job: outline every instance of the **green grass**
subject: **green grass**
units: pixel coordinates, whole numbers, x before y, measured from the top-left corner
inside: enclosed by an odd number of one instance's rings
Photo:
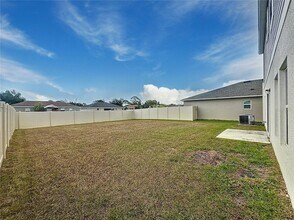
[[[7,219],[293,219],[294,215],[289,201],[278,165],[271,146],[262,144],[214,138],[226,128],[251,129],[262,130],[262,127],[238,126],[236,122],[211,121],[185,122],[173,121],[133,121],[113,122],[21,130],[15,132],[0,173],[0,219]],[[201,164],[194,158],[198,151],[205,152],[216,152],[224,158],[220,165]]]

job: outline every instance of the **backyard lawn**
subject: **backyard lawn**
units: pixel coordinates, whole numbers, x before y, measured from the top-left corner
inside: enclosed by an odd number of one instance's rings
[[[0,219],[293,219],[294,215],[276,159],[270,145],[214,138],[226,128],[244,128],[235,122],[200,121],[194,122],[164,121],[147,121],[131,120],[129,121],[111,122],[21,130],[15,132],[5,160],[0,171]]]

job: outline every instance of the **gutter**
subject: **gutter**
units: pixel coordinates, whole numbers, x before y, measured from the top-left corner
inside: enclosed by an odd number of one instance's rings
[[[243,96],[227,97],[211,98],[195,99],[187,99],[179,100],[183,102],[194,101],[201,101],[216,100],[231,99],[246,98],[252,98],[257,97],[255,98],[261,97],[262,99],[262,95],[254,95],[250,96]]]

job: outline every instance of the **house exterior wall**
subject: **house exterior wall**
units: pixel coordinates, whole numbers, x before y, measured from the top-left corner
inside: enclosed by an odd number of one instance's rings
[[[17,112],[24,112],[28,111],[29,108],[29,112],[33,112],[34,111],[34,107],[32,106],[13,106]],[[58,108],[61,108],[65,110],[66,111],[78,111],[82,108],[78,107],[74,107],[64,106],[65,107],[61,106]]]
[[[81,110],[93,110],[91,111],[95,110],[100,111],[117,110],[123,110],[123,107],[114,107],[116,108],[110,107],[112,108],[106,107],[81,107]]]
[[[279,22],[281,18],[283,7],[285,3],[285,0],[276,0],[272,2],[273,10],[273,19],[271,23],[270,25],[269,23],[270,30],[270,34],[267,35],[265,40],[266,42],[264,49],[265,53],[268,54],[272,54],[274,48],[274,44],[278,33]],[[270,56],[266,56],[264,60],[264,78],[268,77],[266,75],[268,70],[271,57]]]
[[[226,99],[213,100],[193,101],[184,101],[184,106],[198,106],[197,115],[198,119],[206,119],[229,120],[239,120],[239,115],[244,114],[253,114],[256,121],[263,121],[262,112],[262,97],[252,97],[248,98],[244,98]],[[251,109],[243,109],[243,102],[246,100],[251,100],[252,105]]]
[[[283,0],[283,8],[282,6],[281,16],[273,15],[279,18],[279,26],[275,42],[271,41],[265,41],[264,60],[264,95],[264,108],[266,124],[267,129],[284,178],[293,207],[294,207],[294,1],[287,0]],[[288,82],[288,120],[286,120],[286,110],[285,103],[286,83],[285,85],[286,75]],[[287,132],[288,134],[288,144],[285,139]],[[279,9],[274,9],[274,13],[279,11]],[[286,130],[286,124],[288,124],[288,133]],[[270,51],[265,48],[274,48]],[[274,0],[274,2],[279,2],[278,0]],[[269,35],[275,34],[270,32]],[[287,68],[287,76],[286,72],[285,68]],[[277,7],[280,4],[276,3]],[[273,36],[269,36],[271,39]]]

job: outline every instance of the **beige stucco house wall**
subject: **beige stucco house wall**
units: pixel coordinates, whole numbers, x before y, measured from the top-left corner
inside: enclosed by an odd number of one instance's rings
[[[184,106],[197,106],[198,108],[197,115],[198,113],[198,119],[206,119],[229,120],[239,120],[239,115],[246,114],[253,114],[256,121],[263,121],[262,106],[262,97],[253,97],[251,98],[241,98],[221,99],[213,100],[191,101],[184,101]],[[244,109],[243,104],[247,100],[251,100],[251,109]]]

